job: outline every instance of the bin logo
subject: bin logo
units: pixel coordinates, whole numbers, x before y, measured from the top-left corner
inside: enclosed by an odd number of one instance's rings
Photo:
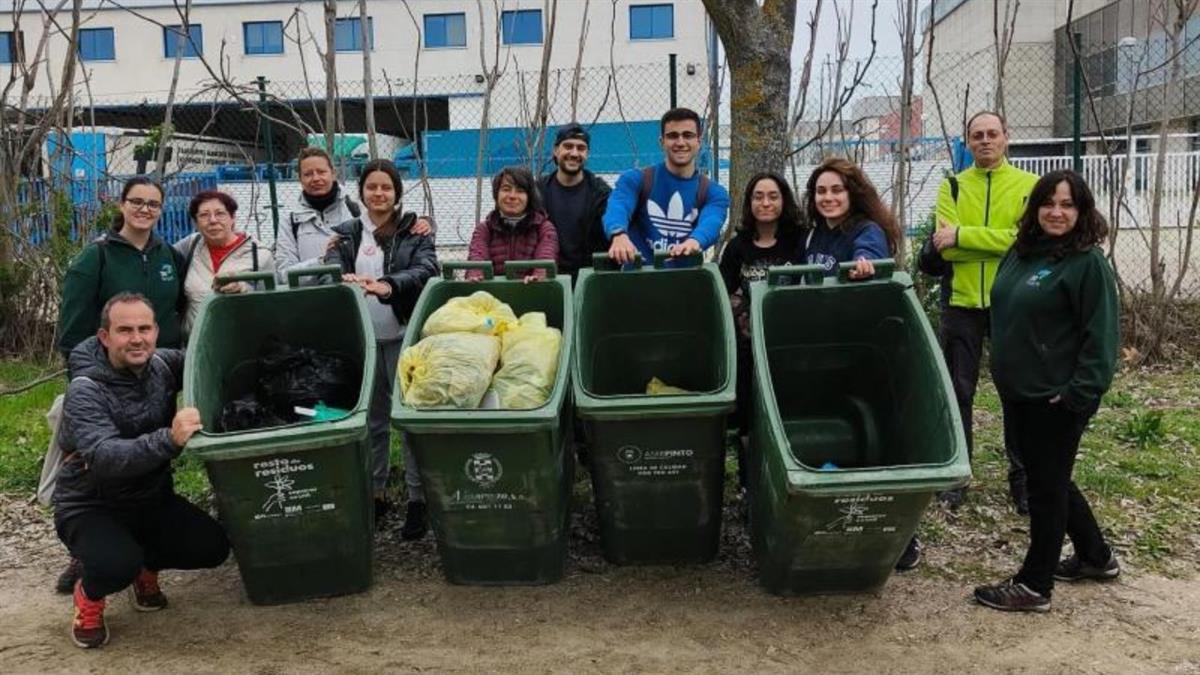
[[[498,482],[504,472],[500,461],[489,453],[475,453],[470,456],[466,462],[464,469],[467,478],[481,487],[487,488]]]
[[[619,460],[626,464],[633,464],[638,462],[642,457],[642,451],[638,446],[630,445],[626,445],[618,448],[617,455]]]
[[[272,480],[264,484],[265,487],[273,491],[262,507],[262,513],[269,513],[277,508],[280,512],[284,512],[288,493],[294,485],[295,481],[285,475],[281,474],[275,476]]]

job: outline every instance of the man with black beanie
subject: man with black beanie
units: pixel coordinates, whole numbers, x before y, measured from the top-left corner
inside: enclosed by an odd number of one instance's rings
[[[557,263],[560,271],[574,277],[580,268],[590,266],[593,253],[607,250],[607,243],[601,223],[611,189],[605,181],[584,168],[588,158],[590,142],[590,134],[578,124],[572,123],[559,129],[555,137],[553,153],[557,171],[544,175],[539,181],[546,212],[558,232],[559,250]]]

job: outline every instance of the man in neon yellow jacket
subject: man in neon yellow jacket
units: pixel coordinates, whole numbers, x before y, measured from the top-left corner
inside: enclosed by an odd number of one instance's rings
[[[990,332],[989,318],[990,294],[999,263],[1015,239],[1018,221],[1026,207],[1028,197],[1038,177],[1009,164],[1006,157],[1009,138],[1007,124],[1000,114],[984,110],[972,116],[967,125],[967,144],[974,157],[973,165],[940,185],[936,209],[938,227],[933,236],[933,243],[944,260],[951,263],[952,273],[943,278],[943,312],[940,336],[941,346],[950,373],[962,419],[969,453],[973,451],[972,412],[984,339]],[[1009,481],[1012,497],[1019,512],[1026,512],[1024,469],[1010,453]],[[953,506],[961,503],[964,493],[960,490],[944,494],[943,499]]]

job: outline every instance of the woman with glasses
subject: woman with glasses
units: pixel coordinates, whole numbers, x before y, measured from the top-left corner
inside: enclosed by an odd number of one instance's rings
[[[179,262],[173,249],[155,231],[165,200],[163,188],[151,179],[139,176],[128,179],[122,189],[118,213],[110,230],[102,233],[85,247],[70,263],[63,281],[58,331],[58,347],[68,366],[68,380],[72,370],[71,352],[80,342],[98,333],[101,310],[110,298],[122,292],[139,293],[150,301],[159,330],[158,346],[176,348],[182,344],[180,313],[182,282]],[[56,581],[56,590],[63,594],[72,593],[80,572],[79,562],[74,557]]]
[[[65,274],[59,321],[59,350],[68,361],[71,350],[85,339],[96,334],[99,327],[101,310],[108,299],[121,292],[140,293],[150,301],[159,327],[158,346],[173,348],[182,346],[180,307],[182,280],[173,248],[154,231],[163,209],[164,195],[162,187],[151,179],[139,176],[128,179],[122,189],[118,213],[111,230],[103,233],[84,248],[71,262]]]
[[[195,195],[189,205],[188,212],[198,231],[177,242],[175,249],[183,261],[181,269],[184,282],[183,288],[186,301],[186,311],[183,317],[183,332],[190,335],[204,299],[214,292],[233,293],[249,290],[247,283],[237,282],[217,286],[216,277],[262,271],[274,272],[274,264],[271,252],[245,233],[237,230],[235,218],[238,204],[232,196],[222,191],[206,190]]]

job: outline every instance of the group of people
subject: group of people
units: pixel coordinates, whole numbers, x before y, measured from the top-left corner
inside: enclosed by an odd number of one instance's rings
[[[80,252],[64,278],[59,347],[69,366],[61,439],[64,456],[54,494],[56,530],[73,557],[57,588],[74,596],[73,642],[84,648],[106,643],[105,597],[131,586],[136,609],[154,611],[168,604],[156,580],[159,570],[208,568],[224,562],[230,547],[218,522],[173,493],[170,465],[202,423],[195,408],[176,409],[187,337],[208,294],[248,291],[245,282],[222,283],[224,277],[252,271],[274,272],[282,282],[291,271],[331,264],[366,295],[379,355],[368,416],[377,516],[386,517],[392,383],[407,323],[423,285],[439,271],[432,219],[402,210],[403,178],[390,160],[372,160],[361,168],[356,199],[342,186],[328,153],[310,146],[297,157],[302,194],[269,249],[236,227],[237,201],[223,191],[201,191],[188,206],[197,231],[171,247],[154,231],[166,197],[163,187],[142,176],[127,181],[120,197],[118,222]],[[1030,517],[1030,548],[1021,570],[1010,580],[976,589],[975,598],[986,606],[1014,610],[1048,610],[1054,580],[1112,579],[1120,569],[1071,473],[1082,434],[1114,374],[1117,345],[1117,307],[1113,275],[1099,249],[1107,230],[1086,183],[1075,173],[1060,170],[1040,178],[1014,167],[1005,159],[1009,132],[1001,115],[981,111],[966,126],[975,164],[943,182],[937,205],[938,226],[922,254],[922,266],[942,276],[944,308],[940,338],[971,450],[972,406],[985,336],[992,337],[992,373],[1001,397],[1012,494],[1020,512]],[[680,107],[667,112],[659,124],[663,162],[623,173],[612,188],[586,168],[591,137],[579,124],[559,128],[554,141],[555,170],[539,178],[520,166],[504,168],[492,180],[494,208],[472,233],[469,259],[490,261],[499,274],[510,260],[552,259],[572,277],[602,251],[620,265],[664,251],[675,257],[704,253],[720,241],[730,204],[729,192],[697,169],[703,123],[696,112]],[[801,206],[786,178],[769,172],[756,175],[745,185],[742,212],[718,262],[735,315],[738,337],[738,410],[731,423],[746,435],[750,405],[749,286],[775,264],[816,264],[834,275],[840,263],[854,263],[851,279],[870,279],[876,261],[894,256],[904,234],[862,169],[845,159],[828,159],[810,173]],[[405,451],[407,503],[401,538],[420,539],[428,528],[423,490],[410,449]],[[921,557],[915,536],[896,567],[909,570]],[[1073,540],[1075,553],[1059,561],[1064,533]],[[953,507],[965,498],[962,491],[941,495]],[[535,283],[543,273],[532,269],[524,280]]]

